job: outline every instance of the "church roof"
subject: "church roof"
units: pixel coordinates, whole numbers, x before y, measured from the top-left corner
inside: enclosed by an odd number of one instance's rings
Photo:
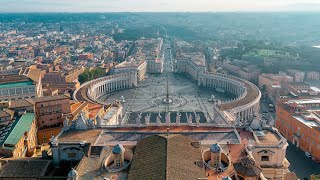
[[[0,179],[5,177],[8,178],[30,178],[34,177],[35,178],[40,176],[44,176],[52,161],[50,160],[46,160],[35,158],[29,158],[13,159],[9,159],[1,160],[0,163],[1,163],[0,178]]]
[[[163,136],[150,136],[138,142],[134,153],[134,157],[132,163],[128,177],[128,180],[153,179],[166,179],[170,180],[181,179],[193,179],[202,178],[206,177],[205,172],[202,168],[195,165],[195,162],[202,161],[201,151],[197,148],[192,146],[191,144],[194,140],[185,136],[179,135],[174,136],[167,138]]]
[[[236,172],[241,174],[245,176],[251,176],[249,177],[255,176],[259,176],[262,170],[260,168],[255,162],[254,160],[249,157],[246,157],[242,159],[241,158],[240,162],[234,164],[234,168]]]

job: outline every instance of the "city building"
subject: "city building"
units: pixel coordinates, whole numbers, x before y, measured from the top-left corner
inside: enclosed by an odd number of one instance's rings
[[[310,153],[314,160],[319,161],[320,159],[320,112],[320,101],[319,97],[314,99],[298,99],[278,101],[276,108],[276,116],[277,114],[276,126],[283,136],[295,145],[307,153]]]
[[[304,82],[288,82],[290,83],[285,83],[283,86],[283,88],[286,94],[292,95],[293,97],[300,98],[310,98],[314,97],[315,98],[319,97],[320,93],[319,91],[314,91],[316,90],[312,89],[310,85]]]
[[[44,82],[42,83],[55,83],[59,84],[77,82],[78,80],[78,76],[85,71],[83,67],[79,67],[68,70],[60,69],[57,71],[56,71],[45,73],[42,81]]]
[[[174,61],[174,66],[173,68],[175,73],[187,73],[193,78],[191,79],[197,80],[201,74],[206,72],[206,63],[204,55],[201,53],[181,53],[177,58],[175,62]]]
[[[38,130],[37,132],[38,142],[39,144],[48,143],[50,138],[53,136],[55,136],[60,132],[62,128],[63,122],[64,121],[66,116],[71,112],[70,105],[70,97],[63,95],[59,95],[57,96],[50,96],[38,98],[34,99],[34,110],[37,123]]]
[[[22,99],[38,97],[42,97],[42,87],[41,80],[40,80],[36,82],[31,79],[30,78],[23,75],[1,75],[0,86],[0,101],[6,101]]]
[[[247,80],[256,84],[258,84],[259,78],[260,73],[261,75],[261,69],[259,68],[255,65],[249,64],[248,62],[239,60],[229,61],[231,60],[225,60],[224,59],[222,68],[226,70],[231,74],[239,76],[239,77]]]
[[[305,78],[305,72],[299,71],[301,70],[288,69],[288,74],[294,78],[294,82],[304,82]]]
[[[127,60],[113,67],[111,71],[112,74],[131,73],[135,74],[137,78],[138,83],[139,82],[143,81],[146,77],[147,73],[147,61],[143,58],[145,57],[128,57]]]
[[[290,164],[285,157],[287,145],[286,139],[274,128],[272,123],[264,124],[256,118],[250,125],[242,128],[219,128],[183,126],[157,127],[157,132],[154,131],[155,126],[139,126],[129,127],[119,125],[95,129],[78,129],[77,126],[66,126],[64,131],[50,141],[53,158],[54,167],[59,167],[63,161],[71,161],[75,163],[73,169],[70,169],[77,178],[94,178],[98,176],[106,178],[117,177],[128,177],[124,179],[177,179],[184,177],[183,179],[194,179],[201,178],[214,180],[220,177],[246,179],[284,179],[289,172],[288,168]]]
[[[283,87],[283,83],[293,82],[293,77],[289,76],[285,74],[268,74],[262,73],[264,74],[259,75],[258,87],[262,90],[263,96],[267,97],[271,102],[275,104],[276,102],[277,95],[279,94],[279,90]]]
[[[306,80],[317,81],[319,81],[320,79],[320,77],[319,72],[311,71],[309,72],[307,72],[306,76]]]
[[[29,157],[33,155],[36,149],[37,143],[37,129],[35,117],[34,113],[27,113],[16,119],[14,123],[12,125],[9,131],[5,136],[4,134],[5,138],[1,141],[0,153],[2,157],[12,157],[14,158]]]

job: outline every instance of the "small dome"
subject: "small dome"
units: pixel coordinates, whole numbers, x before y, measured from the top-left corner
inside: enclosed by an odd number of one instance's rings
[[[217,143],[215,144],[213,144],[210,149],[211,152],[214,153],[220,153],[221,152],[221,148],[219,144]]]
[[[68,176],[68,178],[72,180],[77,178],[78,176],[78,172],[74,169],[73,168],[69,171]]]
[[[220,180],[233,180],[231,178],[227,176],[228,177],[224,177]]]
[[[125,150],[125,149],[121,144],[117,144],[117,145],[113,147],[112,152],[114,154],[120,154],[124,152]]]

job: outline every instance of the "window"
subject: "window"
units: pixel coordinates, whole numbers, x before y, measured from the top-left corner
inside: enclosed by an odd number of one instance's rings
[[[76,153],[74,152],[69,152],[68,154],[68,158],[76,158]]]
[[[269,156],[261,156],[261,161],[269,161]]]

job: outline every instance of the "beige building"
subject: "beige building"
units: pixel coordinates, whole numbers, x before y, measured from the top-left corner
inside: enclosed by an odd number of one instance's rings
[[[319,79],[320,76],[318,72],[310,71],[312,72],[307,72],[306,76],[307,80],[318,81],[320,78]]]
[[[265,97],[268,97],[271,102],[275,103],[277,94],[278,94],[280,89],[283,85],[283,83],[293,82],[293,77],[289,76],[285,74],[264,74],[266,73],[259,75],[258,87],[259,87]]]
[[[142,55],[139,57],[128,57],[127,60],[113,67],[112,71],[112,74],[129,73],[135,73],[137,76],[137,80],[138,82],[142,81],[146,78],[147,72],[147,62]]]

